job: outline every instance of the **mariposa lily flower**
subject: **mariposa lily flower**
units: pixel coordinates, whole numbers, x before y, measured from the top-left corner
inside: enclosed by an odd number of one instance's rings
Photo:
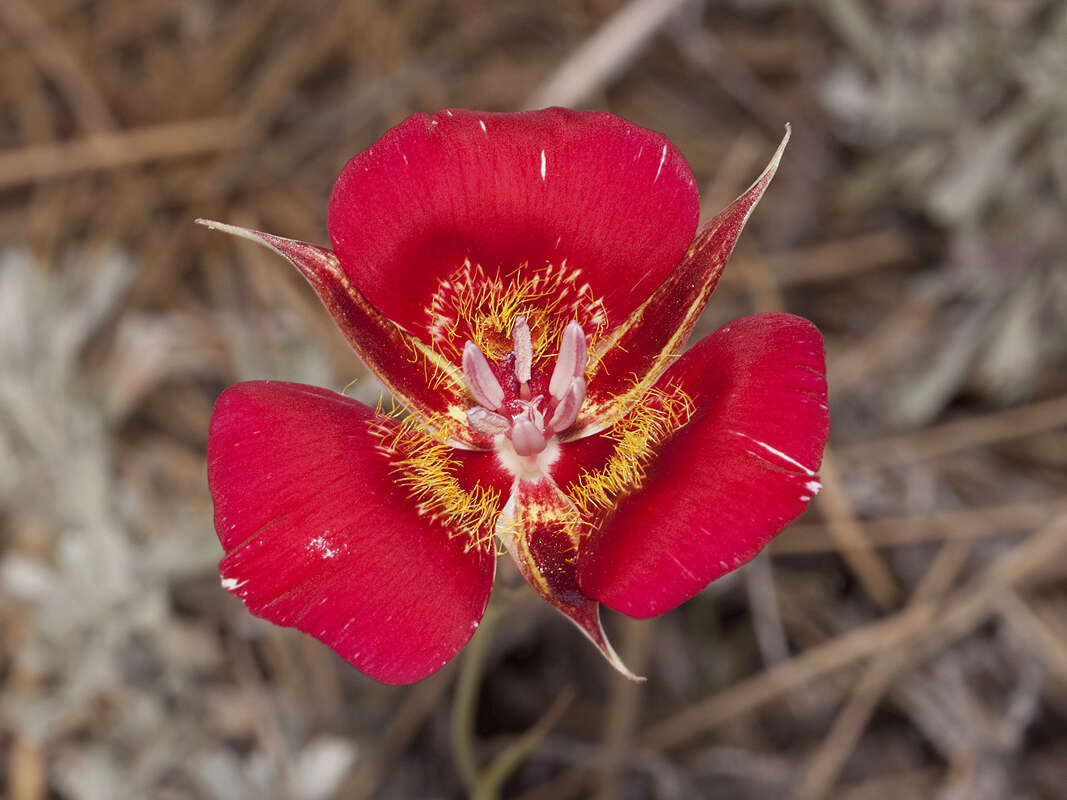
[[[536,592],[571,619],[617,668],[627,674],[600,627],[600,603],[638,619],[662,614],[750,559],[804,508],[820,487],[816,473],[829,429],[822,340],[812,323],[786,314],[757,314],[729,324],[682,352],[746,220],[771,180],[787,140],[752,186],[699,232],[696,182],[683,158],[665,137],[608,114],[551,109],[510,115],[454,110],[410,117],[346,165],[333,190],[328,217],[332,249],[212,222],[205,224],[263,243],[289,260],[308,280],[358,355],[397,399],[404,413],[386,414],[330,390],[267,380],[227,388],[215,406],[209,441],[209,479],[222,546],[221,582],[259,616],[312,633],[363,672],[388,684],[418,680],[446,664],[471,637],[488,603],[498,549],[508,553]]]

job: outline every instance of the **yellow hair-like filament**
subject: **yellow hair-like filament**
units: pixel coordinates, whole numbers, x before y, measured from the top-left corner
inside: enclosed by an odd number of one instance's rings
[[[669,386],[663,389],[653,388],[624,416],[602,434],[617,444],[604,466],[596,470],[582,470],[577,481],[566,490],[588,526],[603,512],[613,510],[623,498],[641,488],[647,476],[647,470],[659,446],[690,421],[695,409],[693,401],[679,386]]]
[[[491,487],[477,485],[472,489],[464,488],[455,475],[460,465],[453,457],[455,450],[447,442],[451,421],[444,419],[432,421],[428,424],[409,415],[392,427],[379,420],[370,423],[370,433],[380,441],[376,449],[390,460],[396,483],[407,490],[419,514],[437,522],[447,529],[450,538],[466,536],[465,551],[478,550],[488,551],[492,545],[494,529],[502,504],[500,493]]]
[[[512,351],[511,332],[518,317],[525,316],[531,333],[534,360],[554,357],[563,328],[572,319],[577,320],[590,339],[590,347],[607,327],[607,313],[602,300],[594,296],[588,284],[579,282],[582,270],[568,267],[565,262],[558,266],[549,264],[539,268],[520,267],[505,275],[489,276],[481,266],[467,261],[446,280],[441,281],[426,309],[430,322],[430,335],[436,349],[449,360],[457,361],[468,338],[492,361],[500,361]]]

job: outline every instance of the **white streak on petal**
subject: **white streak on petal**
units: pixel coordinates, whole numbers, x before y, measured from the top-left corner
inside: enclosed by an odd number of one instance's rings
[[[545,181],[546,177],[546,153],[542,148],[540,158],[540,173],[542,181]]]
[[[732,431],[737,435],[750,440],[755,444],[781,459],[787,463],[797,468],[809,476],[813,476],[815,474],[813,470],[805,466],[791,457],[779,450],[766,443],[740,431]]]
[[[668,553],[671,560],[678,566],[682,573],[692,580],[696,580],[697,576],[680,560],[672,553]],[[725,563],[722,564],[725,568]]]
[[[657,181],[660,176],[667,154],[668,147],[665,144],[662,149],[661,156],[655,177],[654,176],[653,184]]]

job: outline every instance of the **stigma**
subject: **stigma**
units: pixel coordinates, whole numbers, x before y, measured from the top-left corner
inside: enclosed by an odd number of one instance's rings
[[[558,452],[557,436],[571,426],[577,418],[586,394],[585,372],[588,356],[585,333],[577,321],[570,321],[563,330],[558,351],[551,372],[537,368],[530,330],[524,315],[515,320],[511,333],[513,352],[495,367],[472,341],[465,341],[462,357],[462,368],[466,387],[477,404],[467,410],[467,423],[473,433],[492,438],[502,461],[518,477],[535,477],[543,474]]]

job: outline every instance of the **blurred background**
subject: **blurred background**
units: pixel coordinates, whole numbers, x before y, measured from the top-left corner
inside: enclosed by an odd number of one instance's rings
[[[270,252],[193,225],[204,216],[325,244],[328,191],[344,162],[410,113],[455,106],[503,111],[557,104],[609,110],[667,134],[692,163],[708,218],[750,184],[791,120],[795,135],[774,184],[751,221],[698,334],[755,310],[787,310],[812,318],[827,336],[833,429],[818,501],[757,560],[656,621],[605,620],[626,662],[650,678],[643,686],[620,680],[567,621],[537,600],[512,608],[490,642],[474,720],[476,759],[485,764],[541,719],[541,734],[503,784],[503,797],[564,798],[1064,798],[1067,776],[1067,8],[1060,0],[497,0],[182,0],[0,0],[0,794],[12,800],[454,798],[465,795],[451,755],[450,715],[457,665],[411,687],[384,687],[360,675],[314,639],[258,621],[220,587],[204,457],[212,401],[232,381],[268,377],[342,388],[365,373],[302,278]],[[360,380],[349,393],[374,401],[374,385]]]

